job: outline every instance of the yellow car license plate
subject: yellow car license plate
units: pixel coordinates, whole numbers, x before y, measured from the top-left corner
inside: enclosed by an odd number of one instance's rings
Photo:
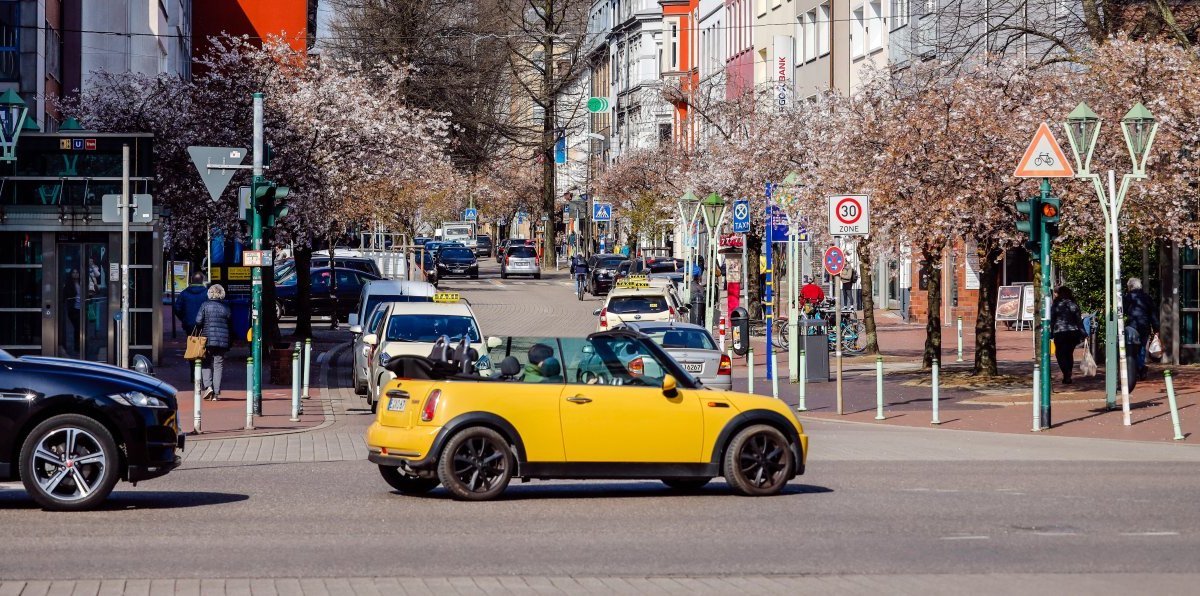
[[[406,407],[407,400],[400,398],[393,398],[389,400],[387,409],[391,412],[404,412]]]

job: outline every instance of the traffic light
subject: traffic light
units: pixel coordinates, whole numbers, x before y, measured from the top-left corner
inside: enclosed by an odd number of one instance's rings
[[[287,215],[289,211],[288,207],[284,200],[290,193],[290,188],[286,186],[280,186],[276,183],[268,181],[254,185],[253,197],[254,205],[263,219],[263,225],[267,227],[274,227],[277,218],[281,218]]]
[[[1027,234],[1029,239],[1025,243],[1026,247],[1033,253],[1038,253],[1040,246],[1042,208],[1038,198],[1034,198],[1026,201],[1017,201],[1016,207],[1019,214],[1030,217],[1026,219],[1017,218],[1016,227],[1018,231]]]
[[[1059,234],[1059,221],[1061,201],[1058,197],[1047,197],[1041,200],[1041,218],[1042,224],[1045,228],[1045,233],[1048,240],[1053,241]]]

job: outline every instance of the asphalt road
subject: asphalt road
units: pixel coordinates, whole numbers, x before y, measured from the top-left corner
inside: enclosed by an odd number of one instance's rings
[[[656,482],[537,482],[512,485],[503,500],[487,503],[456,503],[440,488],[424,498],[392,493],[371,464],[358,459],[285,463],[197,462],[135,488],[123,483],[102,511],[72,514],[40,512],[16,485],[0,485],[0,579],[375,577],[380,576],[649,576],[754,578],[763,575],[868,574],[884,587],[902,574],[1109,573],[1150,592],[1174,592],[1179,573],[1200,573],[1200,514],[1195,505],[1200,489],[1200,449],[1186,446],[868,426],[814,420],[806,424],[812,440],[808,473],[775,498],[735,497],[719,479],[696,493],[675,493]],[[484,329],[524,328],[524,334],[569,333],[597,303],[576,301],[563,277],[542,285],[485,279],[476,284],[446,280],[443,289],[460,288],[474,304]],[[358,432],[370,418],[360,410],[347,408],[334,426],[317,432]],[[563,325],[533,321],[545,310]]]

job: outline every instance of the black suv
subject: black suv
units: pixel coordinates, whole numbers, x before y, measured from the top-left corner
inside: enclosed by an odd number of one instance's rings
[[[612,289],[618,267],[626,258],[617,254],[596,254],[588,259],[588,274],[585,280],[585,288],[588,293],[594,295],[606,294]]]
[[[0,349],[0,480],[20,478],[32,499],[47,510],[83,510],[96,507],[108,497],[119,479],[135,483],[164,475],[181,463],[177,451],[183,449],[184,439],[178,428],[176,389],[151,376],[103,364],[56,358],[28,356],[17,358]]]
[[[478,235],[476,239],[476,255],[482,257],[486,258],[491,256],[493,247],[490,237],[486,235]]]

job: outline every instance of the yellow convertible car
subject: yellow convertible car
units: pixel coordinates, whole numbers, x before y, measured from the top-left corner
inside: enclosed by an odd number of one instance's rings
[[[598,332],[586,338],[507,338],[481,356],[463,345],[431,356],[396,356],[387,365],[398,377],[385,386],[376,421],[367,430],[368,460],[378,465],[383,478],[400,493],[423,494],[441,485],[456,499],[485,500],[500,496],[512,479],[659,479],[673,489],[695,489],[722,475],[737,494],[756,496],[778,494],[788,481],[804,471],[808,440],[800,423],[782,401],[765,397],[705,388],[647,336],[628,330]],[[500,373],[483,378],[473,370],[499,368]]]

